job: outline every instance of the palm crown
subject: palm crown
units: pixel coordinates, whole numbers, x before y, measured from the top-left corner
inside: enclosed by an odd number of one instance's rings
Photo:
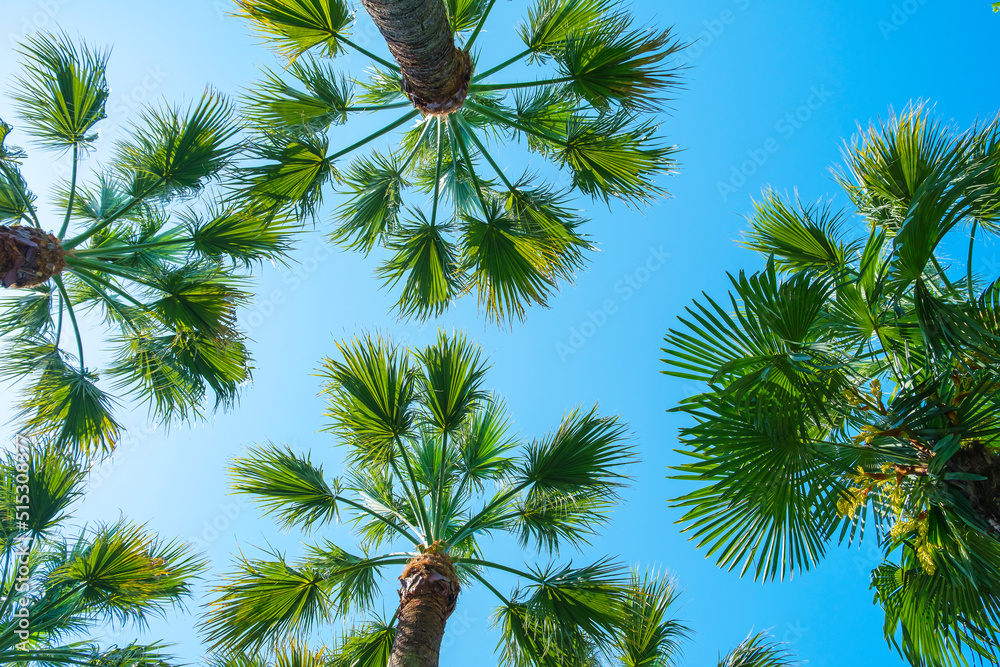
[[[1000,280],[976,276],[973,256],[978,234],[997,234],[1000,211],[1000,130],[995,122],[963,132],[936,122],[927,111],[917,106],[869,130],[848,150],[846,170],[837,177],[868,229],[864,238],[850,235],[848,215],[827,205],[804,205],[768,192],[755,208],[746,244],[769,258],[765,271],[732,277],[731,310],[709,298],[695,303],[666,340],[667,374],[708,383],[708,389],[677,406],[697,422],[681,430],[685,451],[694,460],[680,467],[677,478],[699,482],[700,488],[678,499],[689,531],[724,566],[765,579],[811,568],[823,557],[830,539],[859,540],[866,527],[874,528],[885,559],[872,573],[872,587],[885,612],[885,634],[914,665],[961,665],[969,653],[996,660],[1000,605],[1000,456]],[[948,248],[968,238],[966,267],[947,261]]]
[[[122,393],[148,401],[157,422],[200,415],[208,393],[214,393],[216,405],[231,405],[241,384],[250,378],[250,359],[236,320],[236,309],[250,297],[240,282],[240,269],[254,262],[279,257],[286,248],[290,227],[279,217],[226,202],[205,189],[232,164],[238,149],[230,104],[211,90],[189,109],[149,108],[127,138],[119,143],[112,159],[85,184],[78,174],[82,158],[97,146],[97,124],[105,118],[107,52],[69,42],[64,36],[39,35],[22,46],[26,72],[16,81],[14,98],[29,135],[43,149],[72,152],[72,176],[59,187],[53,204],[63,213],[50,232],[20,171],[25,152],[5,144],[12,127],[0,121],[0,224],[0,255],[0,272],[4,288],[19,288],[5,298],[0,320],[4,351],[0,379],[27,381],[20,415],[25,429],[89,451],[112,448],[121,433],[114,406]],[[112,384],[103,386],[84,353],[85,310],[109,332],[114,357],[105,371]],[[180,205],[201,193],[201,201]]]
[[[481,584],[501,601],[493,618],[503,637],[498,648],[503,664],[576,665],[596,651],[612,650],[628,612],[630,589],[661,585],[652,580],[631,584],[627,569],[606,558],[582,567],[570,565],[510,566],[489,560],[480,539],[505,533],[552,556],[564,546],[580,546],[606,521],[634,453],[618,420],[580,411],[569,413],[554,433],[524,446],[512,436],[501,402],[481,389],[486,369],[479,350],[461,337],[440,336],[436,343],[411,353],[375,336],[340,346],[342,358],[325,363],[332,430],[346,445],[348,467],[343,476],[329,480],[308,457],[274,445],[254,449],[232,466],[236,491],[251,495],[284,525],[310,530],[340,518],[351,524],[360,541],[360,555],[325,540],[314,545],[300,561],[288,562],[282,554],[244,560],[219,589],[206,623],[206,635],[216,651],[242,653],[279,645],[290,636],[301,641],[323,621],[350,616],[358,621],[332,650],[334,664],[394,665],[435,664],[445,624],[464,586]],[[379,579],[387,567],[403,568],[398,611],[388,619],[371,615],[380,598]],[[497,575],[512,574],[524,582],[507,596],[493,582]],[[670,640],[670,633],[645,632],[637,652],[645,643]],[[633,594],[632,608],[642,607],[643,593]]]
[[[673,169],[672,149],[663,144],[652,116],[676,81],[676,70],[665,61],[680,48],[667,32],[634,27],[634,19],[613,0],[539,0],[518,30],[526,48],[500,64],[480,70],[474,46],[496,0],[416,0],[427,40],[442,44],[444,56],[419,70],[425,78],[451,66],[459,90],[437,107],[418,94],[414,62],[421,66],[422,36],[400,45],[397,36],[423,27],[389,22],[393,3],[371,0],[365,3],[403,68],[360,47],[349,38],[354,16],[344,0],[237,0],[241,12],[291,63],[284,72],[267,71],[265,79],[245,94],[244,112],[251,124],[264,129],[254,144],[259,162],[245,172],[243,195],[256,204],[315,214],[330,183],[347,197],[336,211],[335,241],[366,254],[377,246],[389,250],[377,271],[387,286],[402,285],[396,308],[401,315],[424,319],[442,313],[455,298],[474,290],[488,318],[501,322],[524,317],[526,305],[545,304],[560,280],[571,280],[592,246],[579,229],[583,220],[570,204],[574,189],[604,202],[616,198],[637,206],[663,194],[653,179]],[[490,152],[489,144],[517,142],[569,172],[569,187],[562,189],[532,173],[511,176]],[[330,126],[346,123],[352,115],[374,112],[398,114],[372,134],[331,151]],[[372,59],[372,66],[358,79],[338,74],[326,60],[350,49]],[[488,83],[517,62],[547,67],[549,76],[533,81]],[[399,128],[402,133],[387,152],[373,149],[342,167],[339,160]],[[427,205],[405,205],[405,196],[431,198]],[[439,18],[439,29],[426,28]]]
[[[68,508],[81,494],[86,468],[49,445],[31,445],[22,441],[15,451],[6,452],[0,464],[0,559],[3,563],[0,597],[0,662],[21,665],[92,665],[96,667],[162,667],[170,663],[164,645],[133,642],[118,646],[103,645],[87,635],[106,627],[144,626],[148,620],[183,602],[191,593],[191,579],[204,565],[178,543],[164,541],[125,520],[79,531],[75,537],[67,536]]]

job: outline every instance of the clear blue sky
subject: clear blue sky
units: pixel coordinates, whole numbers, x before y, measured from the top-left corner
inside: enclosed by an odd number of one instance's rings
[[[566,410],[599,403],[604,413],[619,414],[629,423],[644,459],[610,529],[580,559],[604,553],[618,554],[629,563],[668,569],[684,589],[679,615],[697,632],[682,664],[706,665],[753,630],[769,629],[811,665],[903,665],[881,639],[881,611],[873,606],[867,578],[874,561],[869,547],[835,550],[817,571],[790,582],[760,585],[719,570],[680,534],[667,500],[685,489],[665,478],[682,420],[665,411],[694,389],[660,374],[659,348],[665,331],[699,291],[723,295],[728,271],[760,266],[758,258],[736,245],[753,197],[768,185],[783,190],[797,188],[804,199],[840,195],[828,172],[856,127],[918,98],[936,105],[938,114],[963,126],[997,113],[1000,19],[985,0],[819,0],[811,2],[752,0],[634,0],[640,21],[674,26],[678,36],[692,42],[686,86],[662,120],[668,138],[683,149],[681,173],[662,182],[674,197],[642,213],[579,201],[592,219],[585,229],[600,246],[589,268],[546,309],[532,308],[525,323],[503,331],[484,326],[470,299],[424,328],[386,316],[394,298],[380,291],[371,260],[333,250],[316,234],[302,238],[292,267],[261,270],[255,307],[247,312],[258,370],[238,409],[197,427],[150,433],[140,409],[127,416],[132,436],[94,478],[92,489],[77,513],[80,521],[113,521],[122,513],[164,534],[197,542],[218,571],[228,569],[232,552],[270,543],[297,555],[302,535],[280,533],[251,506],[227,494],[226,463],[250,444],[271,440],[312,452],[335,475],[340,465],[330,436],[316,432],[324,426],[318,379],[311,375],[322,357],[335,353],[334,341],[374,328],[411,343],[427,343],[438,327],[467,330],[493,358],[489,387],[506,397],[520,433],[531,438],[555,427]],[[230,94],[255,77],[257,66],[276,63],[238,20],[224,16],[230,0],[131,1],[117,0],[5,0],[0,67],[5,92],[18,62],[11,44],[35,27],[63,29],[114,49],[110,69],[112,93],[104,136],[110,140],[146,99],[192,100],[208,83]],[[488,628],[491,604],[479,589],[465,592],[444,644],[443,666],[496,664],[484,649],[496,643]],[[513,53],[511,27],[523,13],[525,2],[500,2],[482,43],[491,62]],[[175,644],[178,655],[193,662],[203,654],[189,613],[153,623],[149,634]],[[27,170],[29,185],[44,194],[66,164],[35,150]],[[14,392],[5,387],[0,398],[0,424],[11,416]],[[0,118],[17,125],[6,95],[0,98]],[[338,527],[326,533],[349,548],[351,537]],[[383,51],[363,15],[359,30]],[[95,165],[110,152],[106,141],[87,164]],[[520,558],[511,544],[496,545],[512,560]],[[510,153],[518,174],[526,153]],[[982,255],[996,267],[996,252],[990,248]]]

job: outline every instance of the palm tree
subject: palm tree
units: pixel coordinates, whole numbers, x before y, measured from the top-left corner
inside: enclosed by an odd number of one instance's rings
[[[127,138],[117,145],[113,158],[85,184],[79,173],[82,159],[95,148],[109,90],[105,75],[109,52],[71,43],[64,35],[40,34],[21,46],[25,72],[15,81],[14,98],[28,134],[40,148],[73,154],[70,181],[60,184],[53,202],[61,215],[47,222],[19,170],[26,153],[5,144],[12,126],[0,122],[0,281],[13,293],[0,310],[0,334],[4,348],[0,379],[28,381],[20,411],[21,427],[88,451],[113,447],[121,431],[113,407],[122,393],[147,401],[156,420],[164,422],[200,415],[209,390],[215,394],[216,407],[233,404],[240,384],[250,379],[250,359],[236,320],[236,308],[248,300],[238,269],[262,260],[279,258],[286,248],[290,225],[278,216],[238,206],[206,190],[232,164],[238,148],[230,105],[219,93],[209,91],[191,108],[149,108]],[[85,362],[83,310],[110,330],[113,359],[105,372],[112,386],[100,386],[98,373]],[[75,343],[76,355],[63,349],[64,335]],[[202,193],[201,202],[179,205]]]
[[[586,646],[576,655],[549,656],[541,646],[517,657],[502,657],[502,665],[559,665],[563,667],[673,667],[678,664],[683,642],[692,635],[688,627],[670,615],[678,596],[676,584],[665,576],[634,571],[622,590],[621,625],[617,628],[610,642]],[[384,667],[391,663],[394,628],[382,622],[377,627],[377,641],[366,641],[348,633],[333,649],[326,646],[311,648],[299,639],[276,643],[266,652],[225,651],[213,654],[209,660],[209,667]],[[780,644],[768,641],[764,632],[750,637],[719,661],[719,667],[795,667],[796,663]],[[427,664],[419,662],[403,664]]]
[[[250,125],[262,128],[254,149],[259,162],[245,171],[243,195],[256,205],[293,209],[303,215],[317,212],[328,184],[346,197],[336,211],[335,242],[366,254],[378,247],[388,250],[376,273],[388,287],[403,284],[396,307],[399,315],[424,319],[441,314],[459,296],[474,290],[489,319],[500,322],[523,318],[527,305],[546,304],[561,280],[571,281],[593,245],[580,231],[583,220],[570,204],[575,190],[607,203],[616,198],[637,207],[664,194],[654,178],[674,171],[673,148],[662,143],[654,116],[677,83],[677,68],[667,62],[681,47],[668,32],[636,27],[634,18],[614,0],[538,0],[519,29],[524,49],[495,66],[479,68],[480,53],[473,48],[497,0],[364,0],[364,5],[386,39],[395,62],[378,57],[350,39],[354,16],[345,0],[236,0],[241,14],[290,62],[285,72],[265,71],[265,78],[244,95],[244,112]],[[567,171],[564,189],[529,172],[509,175],[495,156],[497,148],[522,142],[533,152]],[[330,127],[343,124],[354,114],[393,112],[381,128],[331,151]],[[353,50],[373,63],[358,79],[338,74],[327,60]],[[546,67],[538,80],[506,81],[498,75],[516,64]],[[339,160],[401,128],[389,151],[370,150],[342,168]],[[406,195],[428,198],[428,206],[403,204]]]
[[[440,334],[434,345],[407,351],[376,335],[339,345],[342,359],[325,361],[330,427],[347,448],[346,474],[329,480],[309,457],[275,445],[256,447],[233,465],[234,489],[250,495],[284,526],[311,530],[341,518],[352,525],[361,551],[355,554],[325,539],[308,548],[305,557],[292,563],[280,552],[242,561],[217,590],[204,629],[214,651],[245,653],[304,639],[321,624],[339,617],[355,619],[354,627],[329,653],[335,663],[401,666],[436,665],[446,623],[466,586],[482,585],[501,601],[493,619],[503,635],[498,654],[505,664],[567,665],[611,647],[628,608],[629,570],[606,557],[581,567],[570,563],[512,566],[489,559],[480,538],[510,534],[521,544],[554,557],[562,547],[580,547],[606,522],[635,455],[618,420],[580,409],[565,416],[556,432],[524,445],[513,436],[502,402],[482,389],[487,367],[479,349],[463,337]],[[389,619],[375,615],[383,571],[390,567],[401,569],[398,607]],[[522,582],[508,595],[494,585],[497,576],[516,576]]]
[[[161,643],[106,646],[88,636],[90,632],[106,626],[142,625],[180,603],[191,594],[190,579],[204,567],[182,544],[167,542],[124,520],[83,530],[74,537],[67,537],[68,509],[81,494],[86,475],[85,467],[50,444],[33,445],[22,440],[15,451],[6,451],[0,465],[0,556],[3,564],[0,594],[0,663],[20,665],[88,665],[96,667],[166,667],[170,659]]]
[[[831,540],[851,542],[873,527],[885,560],[871,574],[876,600],[885,609],[885,637],[914,665],[964,665],[968,655],[997,660],[1000,613],[1000,279],[976,275],[973,253],[982,236],[1000,232],[1000,126],[997,121],[962,132],[938,122],[919,105],[876,125],[854,142],[839,178],[868,234],[856,236],[850,213],[825,204],[803,204],[768,191],[754,209],[746,245],[768,258],[765,270],[731,277],[730,308],[707,297],[695,303],[666,338],[667,374],[709,384],[706,390],[674,408],[695,418],[681,433],[688,462],[675,477],[697,483],[699,488],[677,499],[689,531],[725,567],[766,580],[810,569],[822,559]],[[957,252],[967,254],[965,266],[947,258]]]

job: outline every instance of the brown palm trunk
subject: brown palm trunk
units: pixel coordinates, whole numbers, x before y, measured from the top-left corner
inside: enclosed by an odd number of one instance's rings
[[[434,550],[430,550],[409,561],[400,578],[400,604],[397,614],[397,629],[388,667],[437,667],[439,663],[439,654],[447,620],[454,611],[460,590],[460,586],[449,557],[444,553]]]
[[[26,288],[41,285],[53,276],[60,274],[66,266],[64,252],[58,239],[53,235],[33,227],[13,226],[0,226],[0,282],[4,288]]]
[[[403,90],[416,107],[426,114],[445,115],[461,108],[466,96],[471,75],[471,61],[467,53],[456,48],[443,0],[362,0],[363,5],[384,37],[394,58],[402,70]]]
[[[973,481],[967,480],[951,482],[963,492],[978,515],[993,528],[995,538],[1000,539],[1000,454],[989,449],[979,441],[970,446],[962,448],[951,457],[946,466],[948,472],[970,473],[984,477],[986,479]]]

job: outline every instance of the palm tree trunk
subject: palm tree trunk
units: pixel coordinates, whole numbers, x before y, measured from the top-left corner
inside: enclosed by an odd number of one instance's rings
[[[396,635],[387,667],[437,667],[439,663],[439,654],[447,620],[454,611],[460,591],[460,586],[450,558],[442,552],[430,550],[411,560],[400,577],[400,604],[397,614]]]
[[[59,241],[55,236],[33,227],[0,225],[0,283],[5,288],[27,288],[42,284],[53,276],[60,274],[66,265],[63,250]]]
[[[404,91],[416,107],[427,114],[446,115],[462,107],[466,96],[471,75],[471,61],[467,53],[456,48],[445,6],[443,0],[362,0],[363,5],[384,37],[394,58],[401,68]]]
[[[994,529],[994,538],[1000,539],[1000,455],[988,448],[982,443],[977,441],[970,446],[964,447],[954,454],[945,466],[949,472],[968,473],[983,476],[982,480],[967,480],[950,482],[963,492],[977,514]]]

